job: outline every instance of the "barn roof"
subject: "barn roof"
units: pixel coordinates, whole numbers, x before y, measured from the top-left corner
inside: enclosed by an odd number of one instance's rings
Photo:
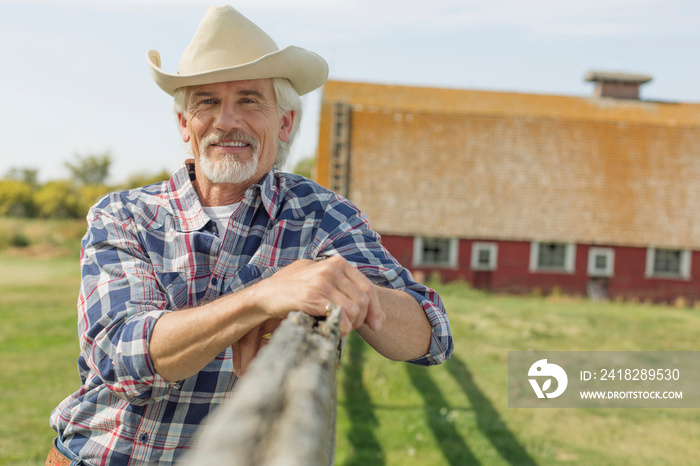
[[[331,105],[337,102],[349,104],[351,121],[348,197],[366,212],[374,229],[386,234],[445,236],[490,239],[552,241],[700,249],[700,104],[465,90],[398,86],[330,81],[324,87],[319,152],[319,182],[330,183],[325,166],[332,158]]]

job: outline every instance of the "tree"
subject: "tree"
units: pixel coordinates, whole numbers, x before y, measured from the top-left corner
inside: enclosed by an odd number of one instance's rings
[[[72,179],[77,183],[84,185],[104,185],[109,175],[109,170],[112,162],[110,153],[107,151],[101,154],[87,155],[83,156],[76,154],[74,163],[69,162],[65,162],[65,166],[70,170]]]
[[[11,167],[5,176],[6,179],[11,180],[19,181],[27,184],[32,187],[36,187],[39,185],[38,180],[38,169],[29,168]]]
[[[316,158],[315,156],[309,156],[297,162],[293,168],[293,172],[308,178],[312,179],[315,170]]]
[[[132,189],[168,180],[171,178],[171,173],[164,169],[156,173],[139,173],[131,176],[119,187],[123,189]]]

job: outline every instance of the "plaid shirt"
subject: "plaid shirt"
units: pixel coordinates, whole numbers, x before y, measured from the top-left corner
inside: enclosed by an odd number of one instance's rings
[[[439,296],[432,290],[413,281],[410,273],[399,265],[380,244],[380,237],[370,229],[364,215],[345,199],[301,177],[272,171],[259,183],[250,187],[224,232],[218,232],[214,222],[204,213],[191,180],[193,167],[186,165],[165,182],[126,192],[111,194],[91,209],[81,255],[82,280],[78,305],[80,352],[78,364],[82,387],[55,408],[50,423],[66,446],[90,464],[170,464],[189,446],[202,419],[217,405],[227,400],[236,381],[230,346],[193,377],[169,384],[155,372],[148,354],[149,339],[157,319],[166,312],[198,306],[262,280],[294,261],[340,254],[376,284],[407,291],[421,304],[433,328],[430,353],[410,362],[421,365],[440,364],[449,357],[453,347],[447,317]]]

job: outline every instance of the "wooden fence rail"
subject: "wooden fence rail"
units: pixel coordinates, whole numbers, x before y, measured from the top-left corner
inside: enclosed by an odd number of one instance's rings
[[[335,307],[324,322],[300,312],[291,313],[276,330],[272,338],[251,364],[245,375],[237,383],[231,400],[215,410],[200,428],[195,446],[184,456],[181,464],[187,466],[201,465],[282,466],[324,466],[333,464],[335,446],[336,368],[340,357],[339,328],[340,307]]]

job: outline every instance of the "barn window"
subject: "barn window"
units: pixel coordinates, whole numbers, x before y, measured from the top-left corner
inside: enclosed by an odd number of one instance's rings
[[[614,249],[608,248],[591,247],[589,250],[588,261],[588,272],[589,276],[600,277],[609,277],[613,275],[614,267]]]
[[[650,277],[671,278],[682,278],[686,279],[690,278],[691,254],[690,250],[656,248],[648,248],[647,253],[646,276]]]
[[[494,243],[474,242],[472,245],[471,266],[472,270],[487,271],[495,270],[497,262],[498,245]]]
[[[534,242],[531,244],[530,265],[530,271],[558,272],[573,273],[575,268],[575,245],[571,243],[545,242]]]
[[[454,238],[424,237],[416,237],[414,240],[414,266],[432,266],[453,267],[457,267],[457,258],[458,240]]]

